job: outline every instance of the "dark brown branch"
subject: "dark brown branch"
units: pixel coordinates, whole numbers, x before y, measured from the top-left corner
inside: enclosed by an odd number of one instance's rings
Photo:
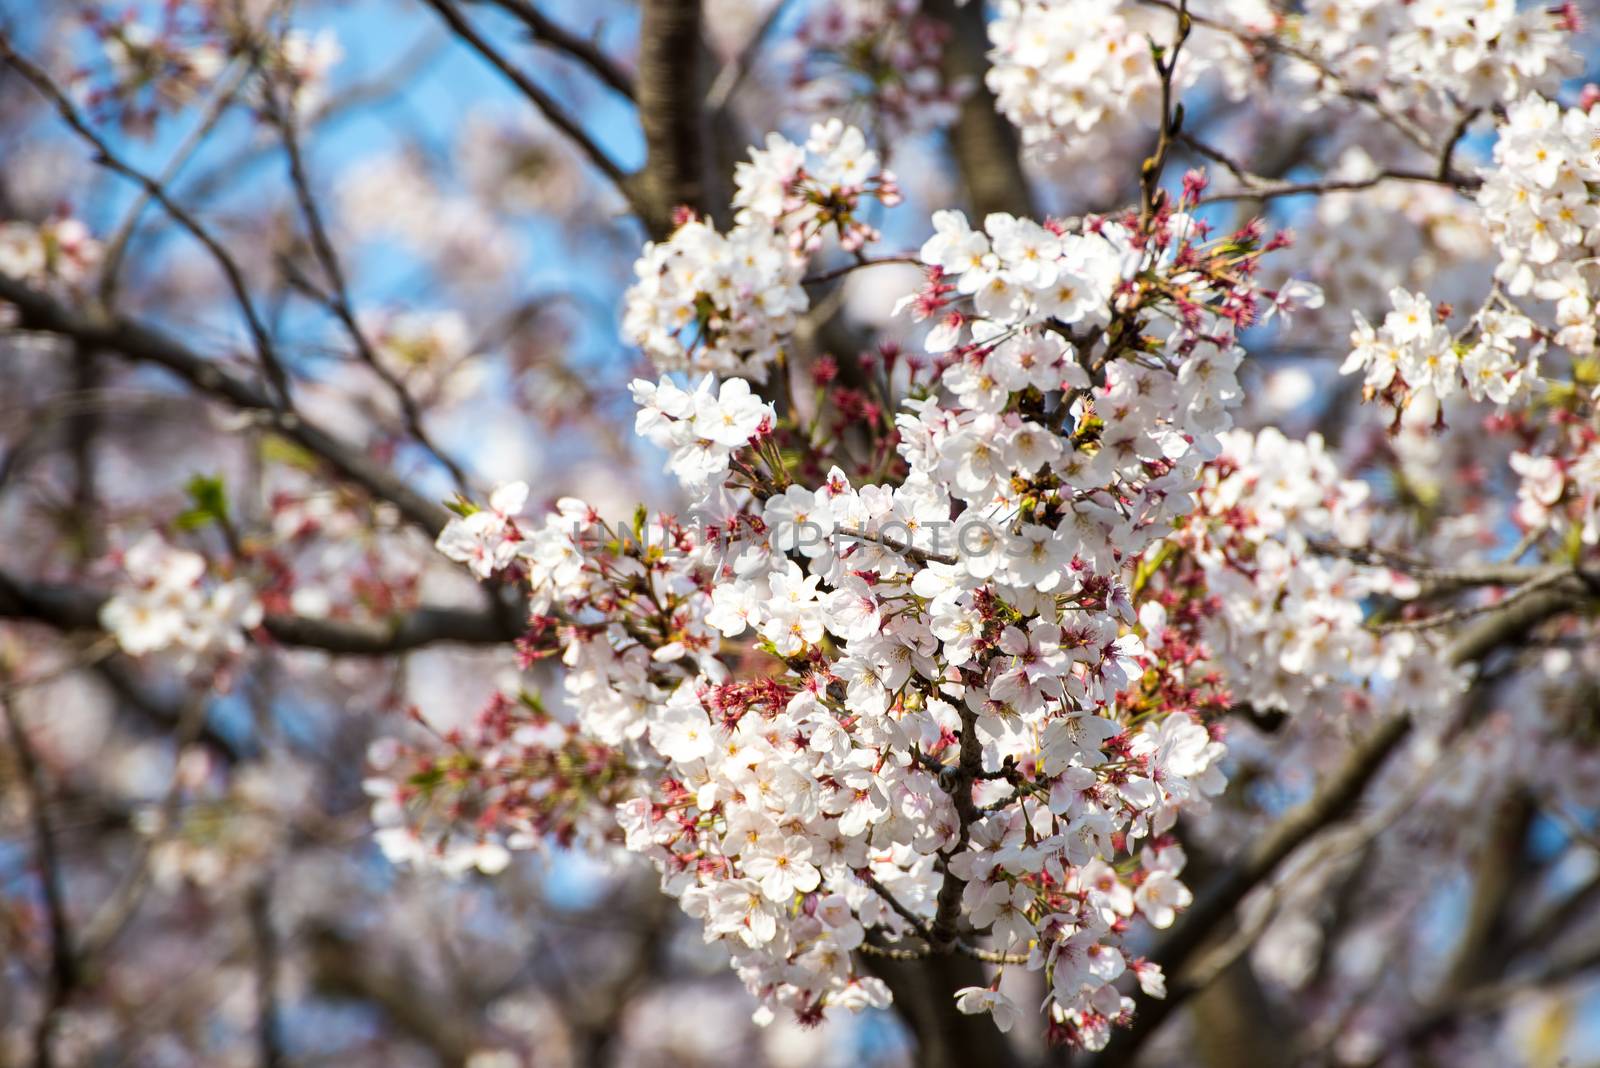
[[[1461,174],[1451,169],[1449,155],[1445,156],[1440,169],[1433,171],[1399,168],[1386,168],[1366,177],[1345,179],[1324,179],[1300,182],[1281,181],[1254,173],[1224,153],[1190,136],[1180,134],[1179,140],[1198,155],[1221,165],[1246,188],[1238,191],[1215,194],[1201,198],[1200,204],[1246,201],[1263,201],[1295,195],[1321,195],[1364,190],[1389,182],[1404,182],[1445,185],[1464,193],[1482,186],[1482,179],[1474,175]]]
[[[951,798],[959,821],[958,841],[948,850],[943,852],[938,863],[944,873],[936,899],[935,917],[929,928],[930,942],[936,952],[947,954],[956,948],[961,905],[965,882],[950,869],[949,861],[964,851],[969,840],[971,825],[980,818],[972,797],[972,788],[982,770],[982,741],[977,737],[977,713],[962,704],[960,712],[962,723],[959,745],[959,761],[956,767],[946,769],[940,776],[940,785]]]
[[[968,986],[985,986],[989,980],[982,963],[964,955],[934,956],[926,959],[902,960],[891,957],[863,954],[863,965],[888,985],[893,996],[893,1008],[916,1038],[917,1048],[914,1063],[920,1068],[1014,1068],[1019,1062],[1016,1052],[987,1015],[964,1015],[953,1008],[956,991]]]
[[[519,632],[506,626],[498,614],[440,607],[421,607],[386,622],[359,623],[285,616],[269,616],[262,625],[274,639],[285,645],[316,649],[339,655],[382,656],[443,643],[478,645],[504,644],[519,636]]]
[[[1300,846],[1350,812],[1389,757],[1411,733],[1412,720],[1403,713],[1384,722],[1362,741],[1309,801],[1288,813],[1212,884],[1207,886],[1151,956],[1171,978],[1167,999],[1143,1004],[1131,1027],[1116,1034],[1105,1051],[1089,1062],[1097,1068],[1128,1065],[1160,1024],[1200,988],[1183,980],[1182,971],[1244,898]],[[1480,661],[1503,646],[1524,640],[1535,626],[1573,607],[1594,594],[1581,576],[1571,575],[1563,583],[1541,590],[1479,620],[1456,640],[1449,650],[1449,661],[1459,666]]]
[[[49,295],[0,274],[0,299],[17,307],[22,327],[60,335],[90,348],[115,352],[129,359],[161,366],[215,399],[241,410],[260,413],[264,423],[327,463],[338,475],[397,507],[403,515],[432,536],[439,534],[450,516],[446,508],[416,492],[353,445],[340,440],[296,413],[284,411],[261,389],[211,360],[202,358],[171,338],[134,320],[77,311]]]
[[[601,81],[631,101],[636,95],[633,77],[621,68],[592,41],[565,28],[547,16],[531,0],[488,0],[520,21],[533,41],[570,57],[582,64]]]
[[[1455,175],[1453,169],[1453,160],[1455,151],[1471,124],[1482,112],[1481,107],[1464,110],[1443,144],[1440,154],[1436,176],[1439,181],[1457,185],[1461,177]],[[1473,185],[1481,185],[1482,179],[1474,176]]]
[[[269,614],[263,621],[262,629],[271,640],[286,646],[320,650],[337,655],[384,656],[437,644],[495,645],[511,641],[520,635],[514,620],[495,612],[424,606],[385,621],[359,622]],[[68,586],[24,582],[0,572],[0,619],[34,620],[61,630],[99,630],[99,612],[107,596]]]
[[[646,165],[634,179],[636,205],[651,235],[659,239],[671,233],[674,211],[681,206],[707,215],[703,108],[704,47],[701,36],[701,5],[699,0],[642,0],[640,25],[637,96],[639,116],[647,147]]]
[[[283,1068],[285,1059],[279,1032],[277,989],[280,953],[277,934],[271,914],[270,875],[250,888],[246,903],[254,951],[257,1021],[258,1064],[263,1068]]]
[[[220,267],[245,319],[264,372],[277,396],[277,406],[290,407],[289,377],[281,362],[271,339],[255,308],[241,269],[224,247],[197,218],[175,202],[160,183],[123,161],[88,125],[71,102],[42,69],[16,52],[5,35],[0,33],[0,58],[15,69],[52,103],[63,120],[94,149],[97,163],[137,184],[177,222],[205,247]]]
[[[1184,113],[1182,104],[1174,100],[1173,81],[1179,56],[1192,28],[1193,24],[1187,9],[1187,0],[1179,0],[1176,9],[1176,33],[1169,49],[1152,44],[1153,58],[1160,84],[1160,111],[1156,145],[1152,155],[1142,162],[1140,172],[1140,216],[1147,226],[1153,225],[1162,175],[1172,146],[1182,129]]]
[[[874,891],[888,906],[908,924],[915,934],[926,942],[931,942],[933,937],[925,921],[913,912],[884,887],[868,869],[861,869],[855,873],[860,880]]]
[[[0,710],[5,720],[11,746],[16,755],[33,831],[40,879],[50,934],[50,957],[49,980],[44,1001],[34,1034],[34,1068],[50,1068],[54,1063],[52,1042],[56,1024],[78,982],[79,973],[65,901],[57,842],[46,804],[46,794],[36,755],[17,714],[8,687],[0,686]],[[9,676],[0,673],[0,681]]]
[[[973,88],[961,104],[958,118],[950,132],[950,145],[977,219],[992,212],[1004,212],[1025,217],[1035,214],[1031,188],[1021,164],[1021,149],[1016,129],[997,109],[995,97],[984,81],[989,65],[986,53],[987,36],[983,4],[970,2],[960,7],[952,0],[928,0],[923,7],[928,14],[943,21],[951,30],[944,57],[944,73],[947,81],[969,79]]]

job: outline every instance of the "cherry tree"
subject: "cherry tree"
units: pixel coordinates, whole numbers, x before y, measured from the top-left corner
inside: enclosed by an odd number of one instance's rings
[[[1579,1063],[1600,1021],[1600,651],[1591,622],[1600,599],[1600,84],[1582,5],[1480,0],[896,0],[531,2],[527,0],[67,0],[0,8],[0,350],[8,373],[0,435],[0,706],[3,710],[0,1061],[22,1064],[464,1064],[1370,1065]]]

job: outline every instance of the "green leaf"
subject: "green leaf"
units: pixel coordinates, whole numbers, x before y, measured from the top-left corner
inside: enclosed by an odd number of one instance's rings
[[[177,517],[176,524],[181,530],[190,531],[204,527],[214,522],[225,523],[229,515],[225,486],[222,477],[195,474],[184,487],[191,503],[189,508]]]

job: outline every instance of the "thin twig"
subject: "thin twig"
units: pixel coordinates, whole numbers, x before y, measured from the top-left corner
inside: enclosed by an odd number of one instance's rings
[[[1187,134],[1180,134],[1179,140],[1197,154],[1223,166],[1247,188],[1242,190],[1211,195],[1200,199],[1200,205],[1238,201],[1262,201],[1291,196],[1306,195],[1320,196],[1332,193],[1364,190],[1389,182],[1404,182],[1445,185],[1463,192],[1472,190],[1481,185],[1482,180],[1476,176],[1459,174],[1447,168],[1436,171],[1427,171],[1399,168],[1387,168],[1362,178],[1337,179],[1333,178],[1300,182],[1278,181],[1252,172],[1231,157]]]
[[[171,197],[163,185],[119,158],[87,123],[70,100],[54,83],[45,71],[16,52],[6,34],[0,32],[0,58],[15,69],[53,104],[63,121],[95,150],[95,162],[136,183],[180,225],[205,247],[220,267],[245,319],[264,372],[276,395],[276,407],[292,408],[289,376],[282,364],[270,337],[256,310],[240,267],[209,229]]]
[[[1194,23],[1230,35],[1250,48],[1278,53],[1300,61],[1314,68],[1323,80],[1331,84],[1339,95],[1365,106],[1420,148],[1431,155],[1437,151],[1426,131],[1411,119],[1389,108],[1373,91],[1351,86],[1320,57],[1278,35],[1256,34],[1213,18],[1197,15],[1189,15]],[[1142,0],[1142,2],[1176,12],[1184,5],[1172,0]]]
[[[117,887],[85,925],[78,952],[79,960],[86,962],[95,961],[112,945],[134,915],[149,885],[153,860],[162,847],[175,836],[179,828],[183,780],[180,770],[183,754],[206,732],[208,691],[195,686],[177,713],[173,738],[175,767],[161,800],[156,827],[144,840]]]
[[[1193,23],[1188,11],[1188,0],[1180,0],[1175,8],[1177,19],[1177,33],[1170,48],[1164,49],[1152,43],[1153,59],[1160,82],[1160,123],[1155,150],[1143,163],[1140,170],[1140,216],[1147,227],[1153,223],[1161,177],[1174,140],[1181,132],[1183,120],[1183,106],[1173,101],[1173,82],[1177,62],[1183,46],[1191,31]]]
[[[589,69],[597,78],[629,100],[634,100],[635,90],[633,78],[600,49],[594,41],[568,30],[543,13],[529,0],[489,0],[522,22],[533,41],[567,55]]]
[[[1370,624],[1368,629],[1380,633],[1429,630],[1451,625],[1508,607],[1540,591],[1561,583],[1575,573],[1572,568],[1562,566],[1553,568],[1527,581],[1496,602],[1458,608],[1416,619]]]
[[[926,942],[932,944],[934,939],[927,922],[913,912],[884,887],[870,871],[863,868],[856,872],[857,877],[870,888]]]
[[[835,532],[836,534],[862,541],[880,545],[919,563],[934,562],[949,565],[957,564],[957,560],[954,556],[921,549],[888,536],[871,534],[858,528],[848,527],[839,527]]]
[[[424,426],[420,409],[404,383],[379,357],[355,315],[343,269],[312,191],[301,148],[293,93],[286,93],[280,101],[275,87],[267,86],[263,94],[269,116],[278,127],[288,160],[291,185],[309,233],[312,249],[331,287],[325,298],[325,303],[342,325],[362,360],[388,387],[400,408],[407,429],[413,438],[450,473],[458,491],[470,495],[470,483],[461,464],[437,446]]]
[[[178,148],[155,180],[163,187],[170,185],[202,146],[232,105],[239,89],[255,69],[255,63],[238,63],[218,86],[199,123]],[[105,306],[110,307],[114,304],[123,259],[128,245],[144,212],[153,198],[147,190],[141,190],[106,244],[100,271],[98,297]]]
[[[6,722],[11,746],[16,755],[32,824],[40,879],[50,934],[50,964],[49,981],[41,1014],[34,1031],[34,1068],[52,1068],[54,1061],[52,1043],[58,1019],[77,985],[80,973],[74,951],[70,923],[65,902],[57,840],[47,809],[46,793],[36,754],[17,713],[11,696],[9,670],[2,677],[6,687],[0,690],[0,710]]]
[[[171,337],[127,317],[88,313],[8,276],[0,275],[0,299],[16,307],[22,328],[56,334],[95,349],[118,353],[126,358],[163,367],[211,397],[241,411],[258,413],[262,422],[328,464],[335,471],[377,498],[394,504],[407,519],[435,537],[451,516],[446,508],[411,488],[355,445],[340,440],[296,412],[286,411],[262,390],[216,361],[201,357]]]
[[[858,260],[833,269],[802,278],[801,285],[815,285],[832,281],[864,268],[890,264],[907,264],[922,267],[922,261],[915,256],[903,255]]]
[[[464,41],[529,99],[548,121],[575,143],[595,167],[630,197],[631,183],[627,174],[557,102],[552,96],[529,79],[484,38],[449,0],[425,0],[458,37]]]

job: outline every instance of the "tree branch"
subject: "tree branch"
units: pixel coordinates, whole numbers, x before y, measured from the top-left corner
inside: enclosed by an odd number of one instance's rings
[[[380,499],[395,505],[403,515],[433,537],[442,531],[450,516],[446,508],[411,489],[387,469],[298,414],[282,410],[265,392],[215,362],[200,357],[172,338],[131,319],[78,312],[49,295],[0,274],[0,300],[17,306],[22,327],[60,335],[90,347],[117,352],[129,359],[161,366],[213,397],[241,410],[260,413],[265,423],[327,463],[336,473]]]
[[[312,192],[301,146],[293,90],[285,92],[280,100],[275,86],[267,86],[264,94],[267,112],[279,129],[287,158],[291,186],[307,228],[313,252],[331,288],[325,299],[326,305],[343,327],[362,361],[389,389],[400,409],[405,426],[414,440],[448,471],[460,492],[469,493],[469,481],[462,466],[435,443],[423,424],[421,411],[402,379],[381,360],[356,317],[344,271]]]
[[[1448,156],[1439,170],[1429,171],[1401,168],[1385,168],[1363,178],[1337,179],[1329,178],[1301,182],[1281,181],[1254,173],[1224,153],[1186,134],[1179,134],[1179,140],[1198,155],[1221,165],[1244,186],[1243,190],[1201,197],[1199,205],[1239,201],[1263,201],[1296,195],[1318,195],[1365,190],[1388,182],[1405,182],[1444,185],[1463,193],[1477,189],[1483,183],[1481,178],[1456,172],[1450,168]]]
[[[253,946],[254,976],[256,990],[258,1061],[260,1068],[282,1068],[285,1061],[279,1030],[277,995],[280,949],[271,911],[271,877],[270,873],[248,890],[246,905]]]
[[[261,630],[274,641],[285,646],[314,649],[337,655],[380,656],[396,654],[435,644],[498,645],[514,640],[521,632],[499,613],[425,606],[384,621],[359,622],[280,615],[266,615]],[[99,613],[108,596],[70,586],[23,582],[0,572],[0,619],[34,620],[61,630],[100,630]]]
[[[533,41],[572,58],[584,66],[601,81],[631,101],[635,96],[634,78],[621,68],[592,41],[568,30],[544,14],[529,0],[487,0],[522,22]]]
[[[951,34],[946,46],[944,71],[947,81],[970,79],[973,87],[961,104],[958,118],[950,133],[951,148],[974,212],[979,219],[991,212],[1005,212],[1027,218],[1035,213],[1031,188],[1021,164],[1021,147],[1015,127],[997,110],[996,99],[984,80],[989,67],[986,51],[987,35],[983,3],[969,3],[959,6],[952,0],[926,0],[924,11],[948,25]]]
[[[552,96],[532,81],[484,38],[449,0],[425,0],[456,35],[463,40],[528,98],[550,123],[574,142],[595,167],[599,170],[631,199],[633,183],[625,172],[555,100]]]
[[[1413,725],[1409,714],[1399,714],[1386,721],[1356,747],[1312,798],[1283,817],[1217,880],[1205,888],[1150,958],[1175,978],[1251,890],[1268,878],[1299,846],[1351,811],[1389,757],[1409,735]],[[1450,663],[1460,666],[1482,660],[1503,645],[1523,640],[1535,626],[1575,606],[1593,593],[1581,576],[1570,574],[1562,583],[1541,590],[1484,617],[1456,640],[1449,652]],[[1155,1031],[1197,989],[1177,984],[1166,999],[1144,1004],[1130,1027],[1117,1033],[1102,1054],[1087,1062],[1097,1068],[1128,1065]]]
[[[37,758],[7,688],[0,688],[0,711],[4,717],[11,745],[16,755],[33,830],[40,878],[50,934],[50,958],[49,981],[41,1014],[34,1032],[34,1068],[52,1068],[54,1061],[52,1045],[54,1032],[60,1014],[78,983],[79,974],[66,907],[55,831],[46,808],[45,792]],[[10,681],[7,672],[0,672],[0,680]]]
[[[680,205],[707,215],[702,102],[706,98],[702,84],[704,64],[700,0],[642,0],[640,25],[637,98],[639,115],[647,146],[646,166],[634,179],[637,205],[651,235],[659,239],[672,233],[674,212]]]
[[[370,1002],[384,1012],[395,1025],[434,1051],[445,1066],[463,1066],[478,1048],[475,1038],[481,1022],[468,1019],[458,1006],[445,1003],[422,983],[416,969],[402,958],[396,966],[384,966],[379,955],[369,951],[355,939],[330,925],[317,925],[306,933],[312,982],[317,992],[334,997],[342,996]]]
[[[1005,1035],[1001,1034],[987,1015],[967,1015],[954,1010],[955,992],[965,987],[986,985],[988,981],[982,962],[963,955],[938,956],[908,961],[880,955],[863,954],[864,965],[890,987],[894,1008],[918,1042],[915,1063],[920,1068],[1014,1068],[1020,1061]]]
[[[65,122],[94,149],[97,163],[135,182],[177,222],[205,247],[219,265],[245,319],[260,362],[281,406],[290,408],[289,377],[255,308],[241,269],[222,245],[198,219],[173,200],[161,184],[116,156],[80,115],[69,99],[53,82],[43,70],[16,52],[5,34],[0,33],[0,58],[15,69],[43,95],[49,99]]]

